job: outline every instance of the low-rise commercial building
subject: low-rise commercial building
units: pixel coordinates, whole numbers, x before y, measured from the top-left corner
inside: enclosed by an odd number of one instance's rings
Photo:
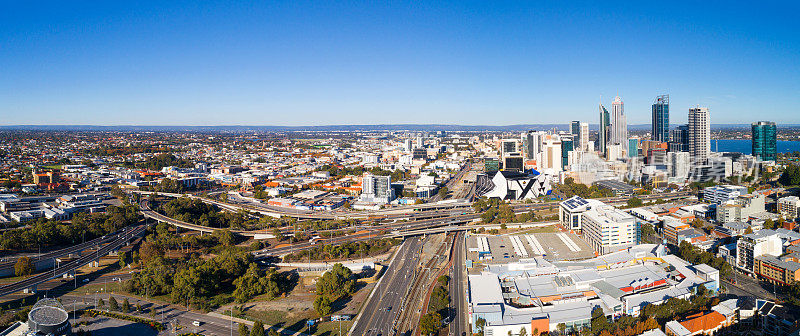
[[[721,204],[734,199],[739,196],[744,195],[749,193],[747,187],[740,186],[726,185],[721,185],[719,186],[714,186],[705,188],[703,192],[703,199],[708,202],[712,203]]]
[[[762,279],[779,285],[790,285],[794,282],[800,280],[800,262],[798,262],[797,258],[791,257],[778,258],[771,255],[763,255],[755,258],[754,272]]]
[[[649,304],[660,304],[671,298],[689,298],[697,287],[703,286],[716,294],[719,288],[719,271],[704,264],[692,265],[673,255],[665,254],[663,245],[643,244],[628,249],[581,261],[558,261],[550,262],[541,257],[537,257],[503,265],[485,265],[482,272],[469,275],[469,317],[474,327],[479,318],[486,322],[483,329],[484,335],[507,335],[509,331],[517,336],[522,328],[530,335],[535,330],[541,332],[558,330],[559,323],[566,326],[567,331],[576,331],[590,326],[592,310],[599,306],[606,316],[615,318],[625,315],[637,316],[643,307]]]
[[[717,206],[716,221],[723,223],[748,221],[750,217],[765,212],[765,196],[760,194],[749,194],[738,196],[731,200]]]

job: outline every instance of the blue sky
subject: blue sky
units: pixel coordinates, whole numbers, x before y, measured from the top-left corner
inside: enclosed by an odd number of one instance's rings
[[[761,119],[800,124],[800,20],[795,19],[799,2],[760,2],[756,5],[733,2],[647,2],[475,1],[444,2],[214,1],[96,1],[7,1],[0,4],[0,124],[187,125],[308,125],[403,123],[485,124],[566,123],[574,119],[596,123],[599,99],[608,105],[617,93],[624,99],[629,124],[650,123],[650,105],[657,94],[670,93],[673,123],[685,122],[689,106],[709,106],[713,123],[747,123]]]

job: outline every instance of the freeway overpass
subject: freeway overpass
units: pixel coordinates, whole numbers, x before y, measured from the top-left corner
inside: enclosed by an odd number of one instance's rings
[[[35,289],[37,285],[55,278],[61,277],[65,274],[73,273],[78,269],[103,256],[122,247],[132,238],[145,232],[146,225],[140,225],[138,226],[125,228],[118,234],[111,235],[111,240],[97,250],[89,254],[82,256],[77,259],[63,264],[51,271],[46,271],[30,278],[0,287],[0,296],[4,296],[19,291],[26,289]]]
[[[378,216],[389,217],[400,217],[417,212],[436,211],[441,210],[465,208],[470,207],[472,203],[465,199],[456,199],[424,204],[401,206],[372,211],[350,211],[340,210],[332,212],[318,212],[307,210],[303,210],[280,207],[259,203],[237,204],[222,202],[190,194],[164,193],[160,192],[140,191],[131,191],[134,193],[145,195],[155,194],[156,195],[170,197],[186,197],[198,199],[209,204],[212,204],[224,209],[232,211],[244,210],[278,218],[286,216],[301,219],[312,219],[316,220],[327,219],[367,219]]]

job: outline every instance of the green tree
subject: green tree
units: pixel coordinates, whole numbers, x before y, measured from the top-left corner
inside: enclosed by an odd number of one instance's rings
[[[104,307],[105,305],[105,301],[101,298],[99,298],[97,302],[97,306],[100,307]]]
[[[236,241],[235,235],[229,230],[225,229],[223,230],[215,230],[212,234],[213,236],[217,238],[220,243],[224,246],[231,246],[235,244],[235,239]]]
[[[317,282],[317,291],[318,295],[327,296],[332,303],[342,297],[347,296],[353,293],[355,288],[355,282],[352,278],[352,271],[344,266],[340,263],[336,263],[331,270],[325,273]]]
[[[420,328],[423,335],[429,335],[439,330],[441,323],[442,318],[439,314],[434,312],[435,313],[428,313],[424,315],[420,318]]]
[[[246,324],[242,323],[240,323],[238,329],[239,336],[248,336],[250,335],[250,331]]]
[[[122,312],[126,314],[130,312],[131,306],[129,300],[126,298],[125,298],[122,304]]]
[[[780,183],[785,186],[789,186],[800,185],[800,166],[793,164],[789,164],[786,168],[781,175],[779,179]]]
[[[314,301],[313,303],[315,311],[321,316],[326,316],[330,314],[332,309],[331,305],[331,301],[325,296],[318,296]]]
[[[265,336],[265,332],[263,323],[260,321],[255,321],[252,329],[250,333],[250,336]]]
[[[128,254],[125,252],[119,252],[118,255],[118,261],[120,268],[124,268],[127,265],[128,261]]]
[[[449,190],[447,187],[443,187],[439,189],[438,194],[439,198],[442,199],[446,198],[449,192]]]
[[[632,208],[636,207],[640,207],[643,205],[643,201],[637,197],[632,197],[627,200],[627,206]]]
[[[116,299],[115,299],[112,295],[109,300],[109,308],[112,310],[119,310],[119,305]]]
[[[28,257],[21,257],[17,259],[14,268],[15,272],[15,276],[26,276],[32,274],[34,271],[34,266],[32,260]]]

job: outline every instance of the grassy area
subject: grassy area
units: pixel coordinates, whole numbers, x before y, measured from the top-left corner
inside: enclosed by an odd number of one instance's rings
[[[262,311],[256,310],[250,310],[245,313],[247,318],[251,320],[260,320],[266,325],[284,328],[294,331],[301,331],[305,333],[307,330],[306,321],[316,317],[315,312],[309,312],[301,314],[303,317],[294,316],[293,318],[286,318],[289,314],[285,311],[273,310]],[[352,319],[351,321],[346,321],[336,322],[332,321],[322,322],[311,328],[311,334],[316,335],[330,335],[328,336],[338,335],[341,327],[342,335],[346,335],[353,323]]]

